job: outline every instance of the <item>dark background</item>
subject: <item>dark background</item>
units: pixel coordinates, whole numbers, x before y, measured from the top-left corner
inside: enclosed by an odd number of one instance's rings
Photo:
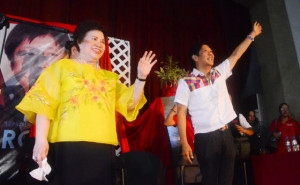
[[[252,26],[249,15],[248,9],[230,0],[126,0],[29,0],[0,0],[0,12],[6,14],[24,17],[40,21],[65,23],[77,25],[80,22],[87,19],[93,19],[99,21],[105,28],[108,32],[110,36],[130,41],[131,49],[131,66],[132,70],[131,81],[134,82],[136,75],[137,62],[145,50],[153,50],[156,54],[159,62],[164,61],[167,55],[171,55],[175,61],[179,61],[181,67],[191,71],[191,66],[188,60],[188,53],[190,48],[199,38],[209,42],[214,51],[215,57],[215,64],[218,64],[229,56],[234,49],[247,35],[251,30]],[[233,76],[227,80],[229,92],[233,97],[233,102],[235,107],[238,111],[243,112],[249,108],[246,101],[242,97],[242,92],[246,82],[249,65],[249,50],[240,60],[233,71]],[[160,82],[156,75],[152,72],[147,81],[145,92],[148,101],[148,105],[152,103],[155,98],[161,96]],[[154,70],[158,70],[160,63],[155,66]]]

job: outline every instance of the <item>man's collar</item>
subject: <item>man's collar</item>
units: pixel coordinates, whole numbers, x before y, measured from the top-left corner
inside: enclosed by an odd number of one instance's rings
[[[201,76],[205,76],[205,74],[204,73],[200,71],[195,68],[194,67],[192,73],[196,76],[200,75]],[[213,67],[210,71],[211,74],[214,70],[214,69]]]

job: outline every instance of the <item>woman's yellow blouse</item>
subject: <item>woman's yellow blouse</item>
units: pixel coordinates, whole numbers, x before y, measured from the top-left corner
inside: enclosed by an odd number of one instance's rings
[[[144,95],[134,109],[128,112],[127,107],[133,104],[133,85],[129,88],[122,84],[118,83],[119,77],[117,74],[104,70],[98,70],[87,64],[80,64],[68,59],[62,59],[49,66],[40,76],[33,87],[28,92],[20,103],[16,108],[24,114],[30,123],[35,123],[36,113],[47,117],[50,121],[50,126],[48,136],[49,142],[82,141],[102,143],[116,145],[118,144],[116,131],[115,116],[115,110],[119,112],[129,121],[135,120],[139,110],[146,102]]]

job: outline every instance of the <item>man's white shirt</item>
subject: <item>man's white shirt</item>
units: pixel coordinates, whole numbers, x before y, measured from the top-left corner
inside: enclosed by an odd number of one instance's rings
[[[212,83],[212,80],[208,84],[200,80],[197,84],[195,83],[190,83],[184,78],[179,80],[176,94],[174,102],[186,105],[191,116],[195,134],[200,133],[205,133],[213,131],[223,127],[235,118],[236,114],[233,108],[228,92],[226,83],[226,79],[231,75],[230,64],[228,58],[225,61],[211,70],[211,73],[217,76]],[[199,75],[203,77],[205,75],[196,69],[193,69],[192,75],[193,75],[192,79],[196,79],[193,77]],[[199,86],[195,88],[194,86]],[[214,74],[217,73],[218,75]]]

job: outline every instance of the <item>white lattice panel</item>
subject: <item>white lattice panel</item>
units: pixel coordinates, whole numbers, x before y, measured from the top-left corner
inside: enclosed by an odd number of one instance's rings
[[[118,75],[119,73],[119,82],[125,84],[126,86],[130,86],[130,45],[129,41],[127,41],[111,37],[108,37],[108,39],[110,54],[112,69],[112,71],[117,73]]]

